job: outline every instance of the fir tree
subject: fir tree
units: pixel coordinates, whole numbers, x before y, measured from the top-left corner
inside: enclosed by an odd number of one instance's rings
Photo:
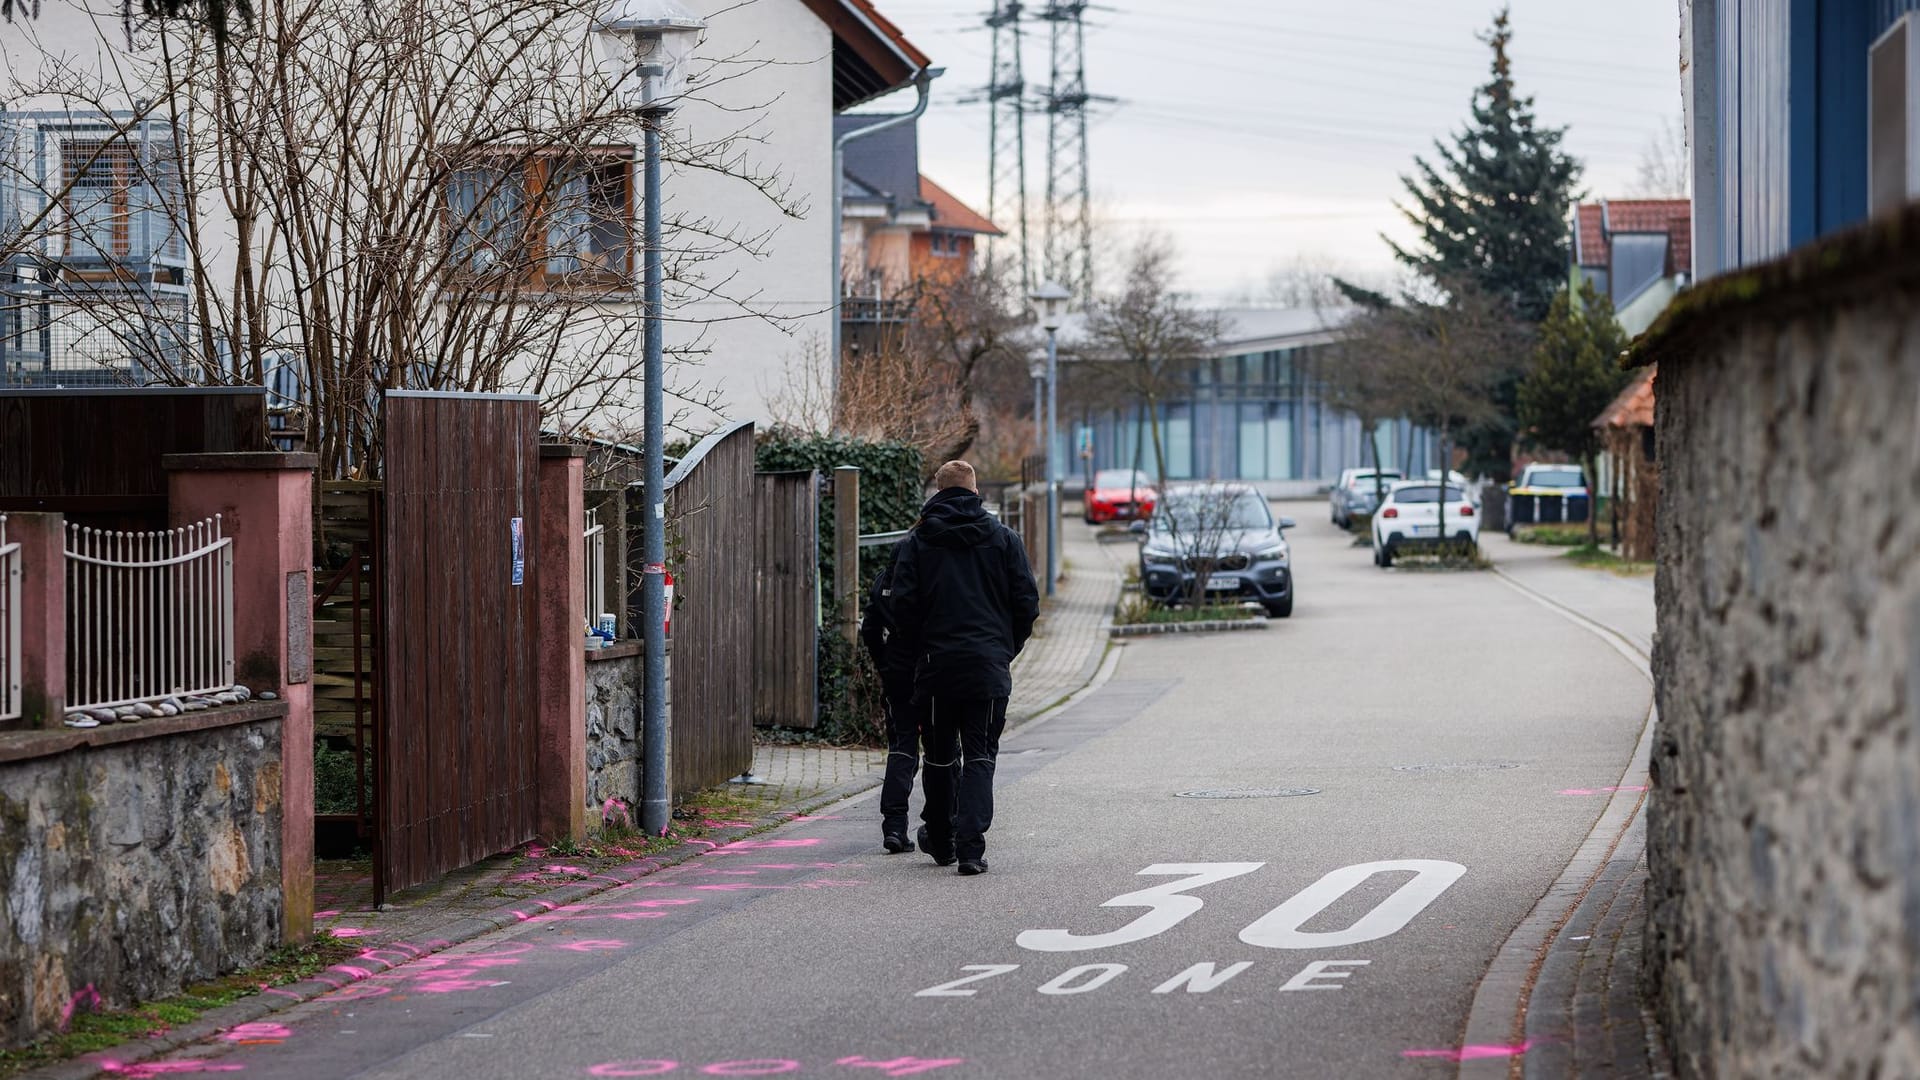
[[[1508,11],[1501,10],[1484,40],[1492,48],[1491,81],[1475,91],[1470,122],[1463,131],[1435,143],[1437,162],[1415,157],[1415,175],[1402,177],[1412,202],[1398,206],[1418,232],[1419,243],[1410,250],[1388,241],[1398,258],[1433,281],[1469,279],[1484,293],[1503,302],[1518,322],[1535,325],[1546,315],[1554,293],[1564,281],[1569,255],[1568,217],[1581,165],[1560,149],[1565,129],[1538,126],[1532,99],[1515,93],[1509,52],[1512,36]],[[1462,434],[1470,470],[1505,478],[1509,473],[1515,425],[1515,381],[1509,378],[1493,388],[1494,416]]]
[[[1535,445],[1572,455],[1584,469],[1590,485],[1598,484],[1595,466],[1601,443],[1593,423],[1632,378],[1618,363],[1628,341],[1607,298],[1596,291],[1591,282],[1583,282],[1577,305],[1566,288],[1557,293],[1541,326],[1530,368],[1517,387],[1518,416],[1526,438]],[[1597,493],[1589,501],[1589,543],[1598,545]]]

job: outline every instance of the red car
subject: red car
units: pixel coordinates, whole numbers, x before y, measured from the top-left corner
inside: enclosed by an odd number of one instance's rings
[[[1118,469],[1097,471],[1086,495],[1084,519],[1090,524],[1151,518],[1157,499],[1157,494],[1144,473],[1136,470]]]

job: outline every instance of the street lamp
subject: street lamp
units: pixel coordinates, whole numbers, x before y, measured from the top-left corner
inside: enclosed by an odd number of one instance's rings
[[[1047,512],[1047,566],[1046,595],[1054,596],[1059,566],[1058,537],[1058,483],[1060,479],[1055,451],[1057,420],[1058,374],[1057,359],[1057,332],[1063,324],[1072,293],[1049,279],[1029,295],[1035,305],[1040,324],[1047,333],[1048,346],[1045,372],[1047,385],[1045,452],[1048,487]]]
[[[664,399],[660,130],[675,102],[686,90],[689,62],[705,23],[673,0],[616,0],[593,28],[602,72],[623,106],[639,114],[644,132],[643,245],[644,397],[643,482],[647,506],[643,538],[642,615],[644,649],[642,829],[649,835],[662,835],[669,824],[671,809],[667,761],[665,636]]]

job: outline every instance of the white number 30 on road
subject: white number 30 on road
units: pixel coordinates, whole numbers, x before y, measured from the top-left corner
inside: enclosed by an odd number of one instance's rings
[[[1275,949],[1325,949],[1372,941],[1397,933],[1466,872],[1461,864],[1435,860],[1392,860],[1359,864],[1332,871],[1243,929],[1238,938],[1248,945]],[[1203,901],[1185,891],[1248,874],[1265,867],[1263,862],[1154,864],[1138,872],[1144,876],[1179,876],[1177,880],[1121,895],[1103,903],[1101,907],[1145,907],[1151,909],[1113,932],[1079,935],[1063,929],[1025,930],[1015,940],[1021,948],[1044,952],[1070,952],[1115,947],[1151,938],[1175,926],[1202,908]],[[1411,871],[1415,876],[1343,930],[1306,933],[1300,927],[1375,874]]]

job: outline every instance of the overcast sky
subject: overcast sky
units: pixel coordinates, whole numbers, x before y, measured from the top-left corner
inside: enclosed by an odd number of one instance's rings
[[[1271,270],[1303,258],[1365,272],[1390,272],[1393,260],[1379,234],[1409,235],[1392,204],[1413,156],[1465,121],[1473,89],[1488,79],[1489,50],[1478,41],[1497,7],[1489,0],[1114,0],[1088,11],[1088,90],[1122,99],[1094,111],[1089,138],[1096,215],[1116,231],[1155,226],[1172,237],[1180,253],[1185,287],[1219,300],[1261,284]],[[1591,197],[1628,195],[1647,141],[1680,117],[1677,4],[1672,0],[1513,0],[1514,66],[1519,92],[1533,96],[1542,122],[1570,127],[1565,146],[1586,165],[1581,187]],[[987,109],[960,101],[988,81],[990,41],[981,19],[992,0],[877,0],[879,8],[946,71],[921,130],[922,171],[984,211],[987,185]],[[1036,115],[1026,133],[1037,245],[1046,119]],[[1045,85],[1048,59],[1045,23],[1031,23],[1024,59],[1029,86]]]

